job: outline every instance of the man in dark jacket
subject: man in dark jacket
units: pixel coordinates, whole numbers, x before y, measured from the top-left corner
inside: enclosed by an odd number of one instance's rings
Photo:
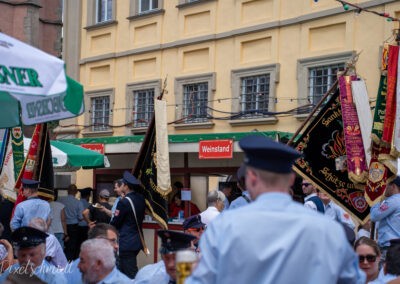
[[[136,191],[141,186],[139,181],[131,174],[129,172],[125,171],[123,175],[123,191],[125,194],[125,198],[120,200],[117,206],[114,217],[110,223],[118,229],[119,233],[120,271],[127,275],[129,278],[133,279],[138,271],[137,262],[137,256],[143,246],[140,236],[142,232],[142,225],[145,213],[145,200],[143,196]]]

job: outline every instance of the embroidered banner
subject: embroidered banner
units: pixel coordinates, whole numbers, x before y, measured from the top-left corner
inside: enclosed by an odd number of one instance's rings
[[[400,84],[398,82],[396,86],[396,110],[395,127],[393,143],[392,154],[395,156],[399,156],[400,152]],[[397,74],[397,82],[400,80],[400,56],[398,57]]]
[[[356,108],[353,102],[353,97],[351,87],[351,82],[357,80],[357,76],[340,76],[339,79],[340,101],[342,113],[345,147],[346,147],[347,163],[347,169],[349,178],[352,182],[357,184],[366,182],[367,176],[367,168],[364,148],[361,134],[361,130]]]
[[[339,90],[337,90],[327,103],[310,123],[306,129],[297,140],[293,146],[305,155],[295,163],[294,170],[303,177],[311,181],[321,190],[329,195],[334,201],[338,203],[357,220],[362,223],[366,221],[369,215],[369,207],[364,197],[364,192],[356,188],[354,184],[349,178],[347,173],[346,158],[346,149],[344,141],[343,132],[342,113],[339,96]]]

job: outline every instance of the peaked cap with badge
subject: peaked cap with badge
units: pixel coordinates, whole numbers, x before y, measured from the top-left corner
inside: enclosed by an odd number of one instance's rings
[[[19,248],[29,248],[38,246],[38,245],[46,242],[46,238],[48,237],[48,234],[35,228],[29,227],[20,227],[13,232],[11,236],[12,243],[14,247]]]
[[[129,184],[135,186],[140,186],[141,184],[139,180],[128,171],[124,171],[122,180],[123,180],[124,183]]]
[[[201,228],[205,228],[206,225],[201,221],[201,217],[199,214],[188,217],[184,220],[183,225],[183,229],[186,230],[190,229],[191,228],[197,229]]]
[[[161,243],[160,253],[163,254],[172,253],[177,251],[183,249],[189,248],[191,245],[191,241],[196,239],[196,237],[185,233],[168,230],[159,230],[157,233],[159,237],[160,237],[162,242]]]
[[[21,180],[23,187],[24,188],[28,188],[37,189],[39,186],[40,182],[32,179],[28,179],[22,178]]]

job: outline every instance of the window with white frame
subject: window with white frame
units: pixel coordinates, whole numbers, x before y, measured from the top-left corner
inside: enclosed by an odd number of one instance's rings
[[[110,97],[108,96],[99,96],[97,97],[92,97],[91,100],[91,127],[92,131],[104,131],[108,130],[109,126],[110,110]]]
[[[275,96],[276,84],[279,80],[279,76],[280,64],[270,64],[272,65],[267,65],[248,68],[235,70],[232,71],[232,112],[236,113],[235,120],[242,119],[247,119],[245,120],[253,119],[266,118],[272,116],[269,114],[275,110]]]
[[[96,23],[99,23],[108,21],[112,20],[112,14],[113,4],[113,0],[96,0]]]
[[[201,74],[175,78],[175,87],[176,119],[177,121],[174,127],[183,128],[188,128],[192,127],[201,128],[207,128],[212,127],[213,124],[210,120],[209,111],[209,104],[212,99],[216,84],[216,73],[208,73],[204,74]]]
[[[356,52],[345,52],[343,53],[335,54],[321,57],[317,57],[302,59],[298,61],[298,103],[299,107],[311,104],[312,106],[305,108],[301,108],[298,110],[298,114],[304,114],[310,112],[313,106],[317,105],[336,80],[338,72],[344,70],[346,63]]]
[[[142,13],[154,10],[159,8],[158,5],[158,0],[138,0],[139,2],[138,9],[139,13]]]
[[[147,127],[151,121],[154,111],[154,99],[155,97],[154,92],[154,88],[150,88],[152,89],[148,89],[138,90],[133,92],[134,99],[133,114],[133,126],[137,128],[142,127]]]

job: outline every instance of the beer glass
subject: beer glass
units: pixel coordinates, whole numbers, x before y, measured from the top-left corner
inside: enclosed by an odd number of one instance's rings
[[[176,283],[179,284],[184,284],[186,278],[191,275],[194,265],[197,261],[197,255],[194,251],[189,249],[184,249],[186,250],[181,250],[177,251],[175,259],[176,265]]]

